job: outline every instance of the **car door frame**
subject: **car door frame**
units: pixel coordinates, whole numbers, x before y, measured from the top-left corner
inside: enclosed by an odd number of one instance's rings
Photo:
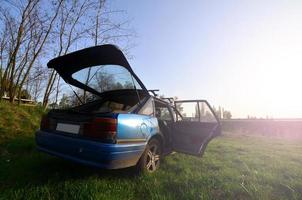
[[[207,137],[202,142],[200,145],[199,151],[197,153],[193,152],[191,152],[183,151],[179,149],[175,149],[175,146],[173,146],[173,149],[174,151],[188,154],[196,156],[202,156],[209,142],[215,137],[221,134],[221,124],[219,119],[213,109],[208,102],[209,101],[197,99],[199,100],[184,100],[174,101],[174,108],[176,112],[176,117],[175,122],[176,124],[179,120],[179,115],[182,119],[182,117],[181,113],[177,110],[177,103],[197,103],[198,109],[198,115],[199,115],[198,120],[201,124],[200,107],[200,103],[205,103],[210,110],[214,117],[217,123],[218,124],[214,127],[213,128]],[[190,122],[185,122],[188,123]]]

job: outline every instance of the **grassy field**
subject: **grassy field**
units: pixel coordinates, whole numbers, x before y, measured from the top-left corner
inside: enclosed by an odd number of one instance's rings
[[[37,152],[35,148],[33,133],[38,126],[39,117],[44,112],[40,109],[22,107],[18,109],[9,107],[5,104],[0,104],[0,189],[0,199],[302,199],[302,146],[301,141],[294,141],[226,132],[221,136],[213,140],[209,145],[203,157],[199,158],[176,153],[165,158],[159,171],[153,174],[137,176],[132,168],[120,170],[102,170],[83,166]]]

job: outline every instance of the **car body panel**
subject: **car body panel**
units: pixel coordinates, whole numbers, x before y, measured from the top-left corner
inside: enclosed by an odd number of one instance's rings
[[[58,134],[45,132],[40,130],[36,132],[36,142],[38,150],[42,151],[55,156],[74,161],[84,164],[102,168],[113,169],[129,167],[135,165],[144,151],[146,144],[146,142],[137,143],[133,144],[111,144],[103,143],[96,141],[88,140],[81,138],[76,138]]]
[[[119,114],[118,116],[117,141],[118,143],[123,142],[135,142],[141,141],[145,142],[154,135],[159,133],[158,122],[156,118],[151,116],[134,114]]]
[[[117,117],[118,122],[116,144],[110,144],[84,138],[79,135],[64,135],[57,131],[37,131],[36,136],[36,142],[38,150],[42,151],[55,156],[92,166],[110,169],[123,168],[135,165],[138,161],[144,150],[149,139],[153,136],[159,133],[159,130],[156,117],[134,114],[118,114]]]

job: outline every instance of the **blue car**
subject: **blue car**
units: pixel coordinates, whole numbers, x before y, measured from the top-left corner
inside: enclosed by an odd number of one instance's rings
[[[170,99],[158,98],[154,91],[148,91],[142,82],[133,71],[123,53],[115,45],[102,45],[81,50],[49,60],[48,67],[54,69],[63,78],[65,82],[77,88],[74,92],[73,107],[62,109],[52,109],[42,118],[40,129],[36,133],[36,142],[38,150],[59,157],[87,165],[103,168],[114,169],[136,166],[139,171],[153,172],[159,168],[161,159],[172,152],[179,152],[196,156],[201,156],[205,150],[207,145],[213,138],[221,133],[220,122],[207,101],[203,100],[196,100],[174,101]]]

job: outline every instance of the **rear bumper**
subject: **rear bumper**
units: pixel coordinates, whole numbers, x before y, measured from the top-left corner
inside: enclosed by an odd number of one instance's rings
[[[115,169],[128,167],[136,165],[145,148],[146,143],[129,144],[110,144],[93,141],[61,135],[53,133],[50,133],[40,130],[36,132],[36,139],[37,149],[43,152],[59,157],[87,165],[103,168],[111,169]]]

